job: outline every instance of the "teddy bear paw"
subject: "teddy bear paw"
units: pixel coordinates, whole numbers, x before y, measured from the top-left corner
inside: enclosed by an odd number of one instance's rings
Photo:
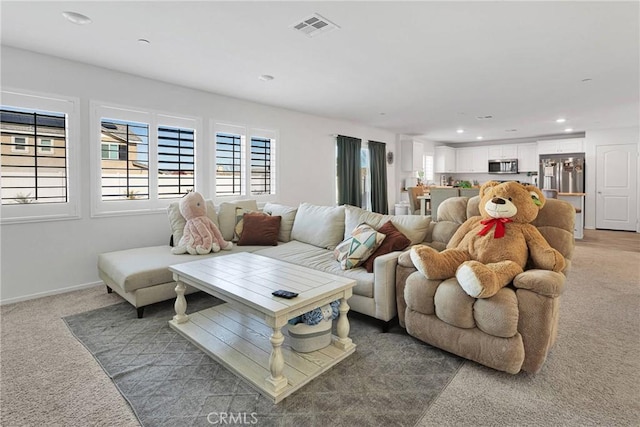
[[[233,243],[230,241],[225,241],[224,245],[222,246],[221,247],[222,250],[232,250],[233,248]]]
[[[478,298],[482,295],[485,290],[484,286],[473,268],[471,263],[465,263],[459,267],[456,273],[456,277],[459,283],[465,292],[471,297]]]
[[[211,252],[212,252],[216,253],[220,251],[221,248],[220,247],[217,243],[213,242],[211,246]]]

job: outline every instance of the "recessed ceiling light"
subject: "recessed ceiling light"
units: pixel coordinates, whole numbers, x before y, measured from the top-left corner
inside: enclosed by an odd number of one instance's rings
[[[580,81],[584,83],[589,82],[590,82],[594,79],[589,78],[585,78]]]
[[[150,43],[151,42],[147,39],[141,38],[137,40],[139,44],[144,45],[149,45]]]
[[[573,128],[565,128],[564,131],[567,132],[572,132],[573,130]]]
[[[64,11],[66,12],[62,12],[63,17],[64,17],[69,21],[75,24],[81,25],[85,25],[91,23],[92,21],[90,18],[82,14],[70,11]]]
[[[517,132],[517,129],[513,128],[514,129],[506,129],[505,132]]]
[[[463,129],[462,129],[457,129],[456,132],[460,134],[465,132],[464,131]]]
[[[566,122],[566,119],[564,118],[558,118],[557,120],[556,118],[556,123],[562,123]]]
[[[274,80],[274,77],[271,75],[264,74],[259,76],[259,80],[264,81],[269,81]]]
[[[483,136],[477,136],[476,139],[478,140],[482,140],[483,138]]]
[[[385,114],[387,113],[383,112],[378,113],[382,116],[387,115]]]

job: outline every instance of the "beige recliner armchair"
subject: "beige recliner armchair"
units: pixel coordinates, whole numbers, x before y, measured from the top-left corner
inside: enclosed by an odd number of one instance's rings
[[[574,231],[575,210],[571,204],[557,199],[549,199],[534,222],[547,241],[567,259],[567,266],[562,273],[532,269],[526,270],[514,279],[513,283],[504,288],[491,298],[476,299],[466,294],[454,278],[443,280],[429,280],[416,270],[407,251],[399,257],[396,278],[396,294],[400,324],[413,336],[429,344],[495,369],[514,374],[521,370],[532,373],[539,371],[556,339],[558,323],[560,298],[564,288],[565,276],[570,267],[574,248]],[[459,226],[470,216],[479,215],[478,205],[481,197],[477,196],[472,198],[456,197],[445,200],[440,206],[438,212],[438,221],[432,223],[426,243],[442,251]]]

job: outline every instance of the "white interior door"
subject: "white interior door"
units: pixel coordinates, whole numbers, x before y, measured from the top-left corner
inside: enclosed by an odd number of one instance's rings
[[[597,190],[596,199],[596,228],[601,229],[636,231],[638,214],[637,209],[637,186],[638,150],[637,144],[626,144],[622,145],[605,145],[596,147],[596,186]]]

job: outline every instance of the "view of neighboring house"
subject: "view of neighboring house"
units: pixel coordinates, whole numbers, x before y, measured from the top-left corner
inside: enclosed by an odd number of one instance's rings
[[[66,120],[63,114],[3,108],[1,112],[1,145],[2,181],[2,204],[23,203],[58,203],[67,201],[67,190],[66,181],[67,173]]]

